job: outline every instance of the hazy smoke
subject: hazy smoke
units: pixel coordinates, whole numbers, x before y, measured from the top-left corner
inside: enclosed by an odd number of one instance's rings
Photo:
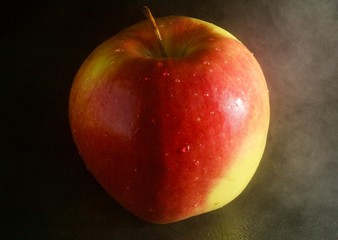
[[[262,183],[262,187],[267,187],[267,192],[273,194],[277,200],[278,208],[284,207],[286,211],[298,212],[300,220],[304,225],[315,223],[309,219],[318,217],[318,210],[322,216],[319,227],[337,225],[337,214],[332,213],[338,209],[338,204],[336,198],[338,190],[337,181],[338,157],[338,89],[338,1],[288,1],[284,0],[273,3],[262,1],[262,7],[253,14],[265,28],[262,32],[253,34],[257,23],[248,25],[253,28],[249,31],[255,37],[251,40],[243,32],[243,42],[247,41],[260,62],[266,75],[270,90],[271,104],[271,125],[266,154],[262,165],[260,174],[265,175],[270,184]],[[315,230],[315,226],[308,226]],[[264,14],[265,9],[269,11]]]
[[[323,180],[327,181],[329,177],[334,177],[332,165],[337,164],[338,154],[338,141],[337,137],[338,117],[337,109],[332,108],[338,103],[338,79],[336,79],[338,67],[337,59],[338,55],[338,3],[333,1],[279,1],[270,22],[272,31],[269,36],[276,35],[268,39],[265,47],[262,43],[255,50],[262,53],[263,66],[269,84],[272,107],[271,137],[272,157],[278,160],[278,166],[284,169],[275,169],[285,179],[284,173],[290,181],[288,188],[299,186],[301,190],[311,194],[333,189],[325,189],[329,185],[321,182]],[[336,186],[331,185],[333,187],[337,190]]]

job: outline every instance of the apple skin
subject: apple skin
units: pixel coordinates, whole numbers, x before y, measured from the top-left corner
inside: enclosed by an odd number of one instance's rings
[[[89,170],[105,190],[120,204],[139,217],[149,222],[162,224],[174,222],[217,209],[227,204],[239,195],[249,183],[259,164],[265,147],[270,118],[268,89],[262,70],[251,52],[230,33],[210,23],[192,18],[177,16],[156,18],[168,57],[162,57],[159,47],[159,43],[149,22],[143,21],[124,30],[98,46],[83,63],[76,76],[71,91],[69,105],[69,116],[72,133],[80,154]]]

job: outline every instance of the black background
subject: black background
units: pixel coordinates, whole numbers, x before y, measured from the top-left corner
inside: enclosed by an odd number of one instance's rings
[[[217,0],[199,1],[123,1],[119,2],[99,0],[95,1],[61,1],[31,1],[24,3],[2,3],[0,8],[1,14],[1,60],[0,83],[1,109],[0,214],[0,239],[338,239],[338,30],[338,2],[333,0],[321,1],[263,1],[223,1]],[[266,150],[259,168],[250,184],[238,198],[219,210],[170,225],[156,225],[143,222],[122,208],[103,191],[86,169],[78,154],[70,133],[67,113],[69,93],[74,76],[81,63],[98,44],[125,28],[145,18],[141,10],[145,4],[150,6],[155,16],[184,15],[198,18],[215,23],[231,32],[251,50],[261,64],[270,90],[271,110],[271,123]]]

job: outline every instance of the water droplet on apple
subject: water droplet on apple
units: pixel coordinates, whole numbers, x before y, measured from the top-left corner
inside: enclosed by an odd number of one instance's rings
[[[197,160],[192,161],[194,162],[194,166],[195,164],[196,166],[200,164],[201,163]]]
[[[122,48],[118,48],[114,50],[116,51],[114,52],[121,53],[119,52],[124,52],[126,50]]]
[[[215,48],[216,51],[220,52],[222,50],[219,48]]]
[[[200,122],[201,121],[201,117],[199,115],[196,119],[197,122]]]
[[[202,96],[209,97],[209,93],[204,93],[206,94],[202,94],[204,95]]]
[[[166,76],[170,76],[170,73],[166,72],[165,72],[161,75]]]
[[[206,61],[204,61],[203,64],[206,65],[210,65],[210,62]]]
[[[190,145],[186,144],[188,145],[185,145],[185,146],[181,148],[181,152],[184,153],[188,153],[190,150]]]
[[[214,115],[215,113],[216,112],[212,111],[211,110],[210,115]]]
[[[182,81],[180,79],[176,78],[175,81],[176,83],[180,83]]]
[[[237,98],[235,102],[235,107],[236,109],[244,105],[243,104],[243,103],[241,98]]]

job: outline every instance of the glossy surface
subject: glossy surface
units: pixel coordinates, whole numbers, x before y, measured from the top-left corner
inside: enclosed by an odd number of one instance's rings
[[[75,142],[89,170],[108,193],[125,207],[142,218],[151,222],[164,223],[177,221],[222,207],[240,194],[252,177],[260,161],[265,145],[269,121],[269,98],[265,79],[258,63],[245,46],[227,32],[214,25],[195,19],[183,17],[168,17],[157,19],[169,58],[159,56],[157,39],[147,21],[134,25],[106,41],[91,54],[81,67],[72,87],[69,110],[71,126]]]

